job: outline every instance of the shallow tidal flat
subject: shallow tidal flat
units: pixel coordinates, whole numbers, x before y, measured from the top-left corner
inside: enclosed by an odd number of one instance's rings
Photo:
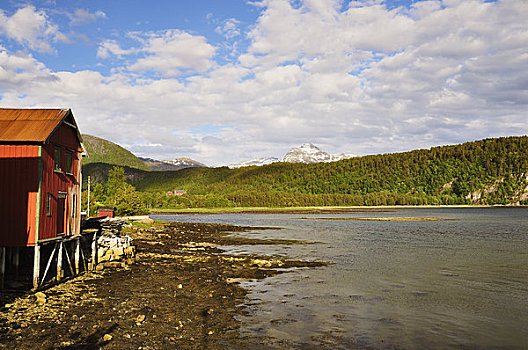
[[[294,219],[305,220],[330,220],[353,221],[437,221],[454,220],[452,219],[437,218],[427,217],[357,217],[359,218],[353,217],[342,218],[336,217],[302,217]]]
[[[237,319],[247,312],[245,305],[247,292],[239,283],[250,280],[259,280],[286,272],[299,267],[310,268],[327,265],[319,261],[305,261],[251,254],[229,254],[222,246],[250,245],[283,246],[302,242],[280,239],[264,240],[229,237],[233,232],[245,232],[252,228],[220,224],[176,223],[169,224],[159,223],[152,226],[130,227],[126,233],[133,237],[137,247],[136,263],[122,268],[111,268],[83,275],[44,290],[40,301],[33,292],[15,296],[0,307],[0,349],[175,349],[253,349],[261,346],[252,336],[240,337],[239,333],[240,323]]]

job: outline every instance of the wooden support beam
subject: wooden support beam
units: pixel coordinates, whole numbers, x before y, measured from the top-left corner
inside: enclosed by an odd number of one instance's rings
[[[75,248],[74,259],[75,269],[75,273],[77,276],[80,272],[80,237],[78,237],[75,241]]]
[[[92,243],[92,270],[96,270],[95,269],[97,262],[97,233],[94,233]]]
[[[0,289],[3,289],[4,287],[5,268],[6,252],[6,247],[0,247]]]
[[[84,255],[80,241],[79,242],[81,256],[81,260],[83,263],[83,265],[84,271],[88,271],[88,264],[87,259]]]
[[[12,263],[12,247],[5,247],[5,259],[4,257],[5,263],[5,270],[9,270],[9,268]]]
[[[70,271],[73,277],[75,274],[75,273],[69,257],[68,251],[68,247],[65,247],[64,251],[65,253],[66,258]]]
[[[55,253],[57,249],[57,245],[55,245],[55,246],[48,261],[47,265],[44,272],[41,282],[43,282],[45,279],[50,266],[53,259]],[[37,285],[38,287],[38,284]]]
[[[63,243],[64,242],[60,241],[57,243],[59,247],[57,258],[57,269],[56,280],[59,282],[62,277],[62,265],[63,247]]]
[[[37,243],[34,248],[34,258],[33,279],[33,285],[34,289],[37,289],[39,285],[40,264],[40,247]]]
[[[12,264],[14,268],[15,278],[16,279],[18,278],[19,274],[19,264],[20,254],[19,252],[20,248],[18,247],[14,247]]]

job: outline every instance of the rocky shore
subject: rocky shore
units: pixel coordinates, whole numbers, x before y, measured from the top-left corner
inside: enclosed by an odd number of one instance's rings
[[[266,348],[262,341],[240,336],[238,316],[246,312],[243,305],[247,291],[237,283],[244,279],[260,279],[283,272],[282,268],[322,266],[326,263],[271,259],[257,256],[226,254],[219,246],[245,244],[296,244],[292,241],[241,239],[225,236],[234,231],[245,231],[251,228],[217,224],[171,223],[156,223],[151,225],[137,224],[128,228],[126,232],[135,240],[137,253],[135,263],[118,265],[75,278],[38,293],[29,293],[19,297],[0,308],[0,349],[175,349],[216,349],[235,348],[239,349]]]

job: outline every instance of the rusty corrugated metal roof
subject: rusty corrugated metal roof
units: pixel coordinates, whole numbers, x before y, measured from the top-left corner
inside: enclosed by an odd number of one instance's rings
[[[0,142],[45,142],[68,113],[72,112],[68,109],[8,109],[0,108]]]

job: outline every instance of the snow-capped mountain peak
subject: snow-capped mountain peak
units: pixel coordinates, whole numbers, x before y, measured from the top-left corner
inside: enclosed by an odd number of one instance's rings
[[[183,158],[179,158],[172,160],[165,160],[161,161],[162,163],[169,164],[182,167],[197,167],[197,166],[201,167],[205,167],[205,165],[189,158],[181,157]]]
[[[332,157],[330,154],[320,150],[320,149],[312,144],[304,144],[297,148],[293,148],[285,154],[283,161],[285,162],[300,163],[309,163],[324,162],[331,161]]]
[[[151,170],[160,171],[173,170],[177,170],[190,167],[206,167],[206,165],[188,158],[179,158],[172,160],[162,160],[162,161],[150,158],[140,158]]]
[[[321,150],[316,146],[310,143],[306,143],[298,147],[293,148],[288,151],[282,160],[283,162],[300,163],[306,163],[329,162],[337,161],[354,157],[353,155],[343,153],[337,154],[330,154]],[[229,168],[237,168],[249,166],[261,166],[281,161],[275,157],[269,157],[267,158],[262,158],[245,161],[238,163],[229,165]]]
[[[229,168],[234,169],[232,168],[237,168],[251,166],[261,166],[270,164],[281,161],[278,158],[274,157],[269,157],[267,158],[261,158],[245,161],[239,163],[228,165]]]
[[[307,143],[300,145],[299,149],[306,153],[311,153],[315,154],[321,152],[322,152],[318,147],[312,144]]]

